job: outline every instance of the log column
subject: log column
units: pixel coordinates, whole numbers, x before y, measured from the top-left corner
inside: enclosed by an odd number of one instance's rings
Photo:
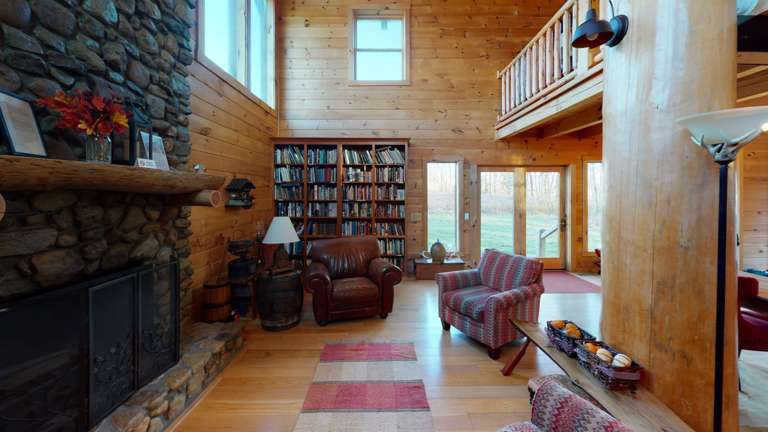
[[[604,164],[607,174],[607,202],[603,227],[603,312],[601,330],[605,340],[632,354],[647,369],[646,386],[696,431],[712,431],[714,367],[718,188],[718,168],[708,153],[692,144],[688,134],[675,120],[688,114],[734,107],[736,94],[736,31],[735,0],[613,0],[618,13],[627,14],[631,22],[627,36],[617,48],[606,48],[604,100]],[[732,246],[728,258],[729,298],[724,416],[726,431],[738,429],[735,340],[735,258]],[[732,199],[728,225],[734,226]],[[730,246],[736,242],[732,229],[727,240]]]

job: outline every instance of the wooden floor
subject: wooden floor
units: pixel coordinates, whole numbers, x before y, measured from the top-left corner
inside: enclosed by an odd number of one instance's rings
[[[244,353],[224,371],[219,382],[178,426],[177,431],[267,431],[271,432],[292,431],[323,347],[326,341],[343,340],[408,340],[414,342],[434,420],[435,431],[493,431],[512,422],[531,419],[526,383],[530,376],[560,372],[548,358],[535,349],[530,349],[512,376],[504,377],[498,371],[517,350],[514,346],[505,347],[501,360],[493,361],[487,357],[485,349],[456,330],[443,332],[437,315],[436,286],[433,281],[407,281],[396,287],[394,311],[386,321],[376,318],[335,323],[322,328],[314,323],[310,303],[305,304],[303,321],[297,328],[277,333],[264,332],[254,321],[247,327],[247,342]],[[600,294],[544,294],[542,301],[541,319],[564,318],[581,322],[590,331],[597,332],[600,313]]]

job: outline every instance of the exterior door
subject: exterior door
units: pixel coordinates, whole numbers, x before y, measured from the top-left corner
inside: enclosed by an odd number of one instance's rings
[[[560,269],[565,267],[566,240],[564,178],[564,167],[481,167],[479,171],[480,221],[480,251],[490,248],[540,259],[548,269]]]

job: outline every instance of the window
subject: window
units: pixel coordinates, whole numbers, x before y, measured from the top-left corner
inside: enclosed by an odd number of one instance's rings
[[[438,240],[445,246],[447,251],[454,252],[459,251],[459,232],[458,228],[459,220],[458,195],[458,162],[428,162],[427,167],[427,249]]]
[[[406,84],[408,79],[408,39],[407,34],[408,28],[407,13],[403,10],[353,10],[351,17],[353,22],[351,36],[350,79],[355,82],[366,84]]]
[[[602,216],[605,204],[605,197],[603,177],[603,170],[601,162],[586,162],[586,199],[587,203],[586,210],[586,223],[587,250],[590,251],[601,248],[601,230]]]
[[[232,78],[237,84],[273,108],[275,101],[274,22],[273,0],[202,0],[202,21],[198,40],[200,44],[199,55],[201,62],[219,74]]]

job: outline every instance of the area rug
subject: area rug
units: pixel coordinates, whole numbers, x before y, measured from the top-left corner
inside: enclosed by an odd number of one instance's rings
[[[543,276],[543,282],[546,293],[566,293],[570,294],[583,293],[600,293],[601,289],[598,285],[594,284],[565,271],[544,271]]]
[[[294,432],[351,432],[355,431],[376,432],[393,431],[428,432],[433,430],[432,418],[413,343],[393,342],[356,342],[352,343],[330,343],[325,345],[312,383],[308,391]]]

